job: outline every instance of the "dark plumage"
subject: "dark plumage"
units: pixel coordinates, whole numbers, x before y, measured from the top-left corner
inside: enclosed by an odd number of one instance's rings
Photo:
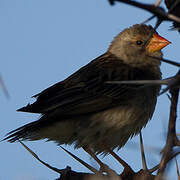
[[[85,146],[93,150],[97,153],[106,152],[101,144],[105,143],[109,148],[113,149],[117,147],[122,147],[130,137],[138,133],[147,123],[151,118],[155,108],[157,98],[160,88],[159,86],[127,85],[107,84],[106,81],[139,80],[148,80],[161,79],[161,73],[159,68],[160,62],[146,55],[150,55],[162,57],[160,50],[170,42],[159,36],[151,26],[141,25],[135,25],[123,31],[114,39],[107,52],[86,65],[66,79],[48,88],[35,96],[37,99],[35,103],[25,106],[17,111],[21,111],[42,114],[42,117],[38,120],[21,127],[9,133],[9,135],[6,139],[11,142],[15,142],[19,139],[24,140],[33,140],[46,139],[61,144],[70,144],[75,143],[76,148]],[[143,48],[143,44],[147,41],[151,34],[150,42]]]

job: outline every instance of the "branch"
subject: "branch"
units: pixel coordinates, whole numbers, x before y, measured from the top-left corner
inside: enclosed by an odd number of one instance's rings
[[[142,134],[140,131],[140,142],[141,156],[143,168],[144,170],[148,170],[146,160],[144,148],[143,141]]]
[[[157,176],[157,180],[163,176],[166,166],[168,162],[169,157],[173,154],[173,147],[176,146],[177,137],[176,134],[176,121],[177,111],[177,107],[179,92],[179,88],[175,87],[170,89],[171,99],[170,115],[169,118],[168,133],[165,148],[164,146],[162,158],[160,163],[158,172]],[[179,71],[176,76],[177,79],[180,80],[180,71]]]
[[[115,3],[115,1],[120,2],[134,6],[145,10],[151,13],[157,17],[164,21],[174,21],[180,23],[180,18],[176,17],[178,19],[175,19],[171,17],[172,15],[166,13],[164,9],[162,7],[158,7],[153,4],[147,4],[134,1],[130,0],[114,0]]]
[[[155,30],[162,22],[163,21],[173,21],[175,23],[180,23],[180,19],[179,17],[174,15],[175,14],[168,13],[172,11],[170,11],[167,13],[163,8],[158,6],[160,4],[161,0],[157,0],[155,4],[147,4],[134,1],[130,0],[109,0],[110,4],[113,5],[115,1],[123,3],[140,8],[141,9],[143,9],[151,13],[152,15],[153,13],[153,16],[149,18],[149,19],[144,22],[146,22],[150,20],[155,17],[157,17],[157,23],[156,21]]]

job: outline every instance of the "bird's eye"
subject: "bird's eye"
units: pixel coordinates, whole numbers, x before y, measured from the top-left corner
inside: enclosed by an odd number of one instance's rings
[[[136,42],[137,45],[142,45],[144,43],[140,40],[139,40],[137,41]]]

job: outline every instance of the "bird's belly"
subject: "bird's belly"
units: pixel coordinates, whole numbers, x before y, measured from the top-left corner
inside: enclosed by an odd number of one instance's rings
[[[133,106],[132,107],[128,106],[120,106],[122,107],[117,107],[99,112],[91,115],[87,115],[80,118],[64,120],[56,123],[43,129],[39,134],[42,138],[46,138],[49,140],[55,141],[59,144],[70,144],[75,143],[75,147],[81,147],[85,145],[91,147],[96,153],[104,152],[102,144],[104,142],[109,147],[113,149],[117,147],[122,147],[126,143],[129,138],[135,134],[139,133],[143,126],[145,126],[148,121],[150,117],[149,112],[145,111],[139,107]]]
[[[88,121],[87,128],[81,128],[81,126],[80,125],[77,129],[79,128],[78,138],[80,139],[80,143],[85,144],[92,147],[97,152],[101,149],[100,151],[104,151],[98,146],[104,142],[106,145],[113,149],[117,147],[121,147],[126,143],[129,138],[130,137],[138,133],[139,133],[143,126],[145,126],[150,118],[149,113],[148,113],[137,107],[130,107],[126,106],[128,107],[118,107],[101,112],[95,114],[90,117],[89,117]]]

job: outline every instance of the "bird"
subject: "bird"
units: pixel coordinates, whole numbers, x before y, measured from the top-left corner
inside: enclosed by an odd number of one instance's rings
[[[108,154],[108,149],[112,150],[123,147],[130,138],[139,133],[152,117],[156,105],[157,99],[160,89],[160,85],[154,86],[148,86],[141,84],[119,84],[107,83],[111,81],[156,80],[161,80],[160,61],[152,57],[162,58],[162,54],[161,50],[171,42],[159,35],[151,25],[139,24],[134,25],[125,29],[116,36],[105,53],[96,58],[65,79],[46,89],[32,97],[37,98],[35,102],[17,110],[18,111],[42,114],[39,119],[9,132],[5,139],[12,143],[21,140],[21,141],[28,140],[32,141],[44,139],[48,141],[52,141],[59,145],[74,145],[74,148],[82,148],[89,152],[96,154]]]

